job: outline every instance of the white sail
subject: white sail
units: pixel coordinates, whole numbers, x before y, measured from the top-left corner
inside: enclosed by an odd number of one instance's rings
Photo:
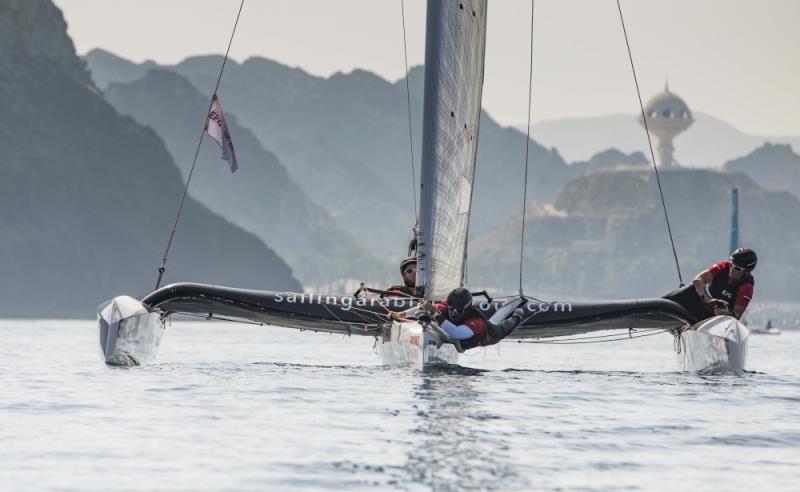
[[[417,248],[418,266],[417,280],[428,299],[442,299],[451,289],[463,285],[466,254],[466,246],[477,148],[484,66],[487,0],[429,0],[427,16],[422,158],[420,223]]]

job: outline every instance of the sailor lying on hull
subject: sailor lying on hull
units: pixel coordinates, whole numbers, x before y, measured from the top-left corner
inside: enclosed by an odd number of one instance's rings
[[[460,352],[476,347],[496,344],[513,332],[522,319],[525,312],[521,309],[517,308],[503,319],[499,321],[486,319],[480,310],[476,309],[473,305],[473,300],[471,292],[464,288],[457,288],[450,292],[445,302],[440,302],[434,305],[429,301],[422,302],[419,306],[403,312],[392,313],[393,317],[401,319],[415,318],[423,325],[434,324],[445,333]],[[516,306],[521,305],[523,300],[510,301]]]
[[[740,320],[753,296],[754,280],[752,273],[757,263],[757,256],[753,250],[746,248],[739,248],[731,254],[730,259],[718,262],[698,274],[690,285],[680,288],[664,296],[682,305],[686,310],[700,321],[719,315],[732,316]]]

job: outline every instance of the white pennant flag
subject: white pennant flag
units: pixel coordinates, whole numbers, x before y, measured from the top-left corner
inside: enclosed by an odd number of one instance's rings
[[[212,101],[205,128],[207,134],[218,143],[222,149],[222,158],[229,163],[231,172],[235,172],[238,168],[238,164],[231,137],[227,127],[218,97],[214,94]]]

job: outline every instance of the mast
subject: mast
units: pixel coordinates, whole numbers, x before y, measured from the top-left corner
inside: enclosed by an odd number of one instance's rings
[[[427,6],[425,81],[420,199],[420,223],[417,245],[417,285],[423,288],[426,299],[442,299],[450,290],[463,285],[467,236],[473,189],[482,93],[485,51],[487,0],[444,1],[429,0]]]
[[[732,208],[730,242],[730,253],[739,248],[739,227],[738,208],[739,210],[738,192],[738,188],[732,188]]]

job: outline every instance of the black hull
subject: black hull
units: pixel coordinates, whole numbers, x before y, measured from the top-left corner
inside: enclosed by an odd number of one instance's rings
[[[416,300],[406,298],[372,299],[239,289],[191,283],[179,283],[166,286],[147,295],[141,301],[150,308],[168,312],[231,318],[304,330],[367,336],[380,336],[388,322],[387,311],[401,311],[417,305]],[[584,303],[555,302],[547,303],[532,301],[524,305],[525,315],[524,320],[509,338],[541,338],[571,335],[601,330],[657,328],[674,329],[695,323],[696,319],[677,303],[664,298]],[[476,306],[489,318],[503,304],[498,301],[476,302]]]

